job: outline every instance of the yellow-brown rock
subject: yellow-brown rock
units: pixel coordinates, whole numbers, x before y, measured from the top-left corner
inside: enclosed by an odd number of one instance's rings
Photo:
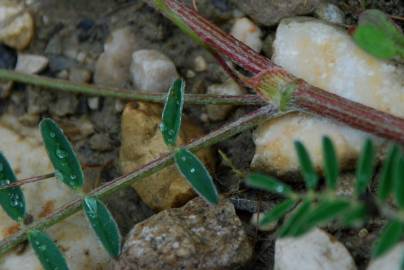
[[[161,155],[169,151],[163,140],[159,127],[161,119],[162,105],[138,102],[140,103],[130,103],[125,107],[122,117],[122,143],[120,151],[120,162],[122,173],[126,174],[157,158]],[[156,211],[181,206],[195,196],[195,194],[192,189],[176,169],[174,164],[154,174],[137,182],[133,186],[144,202]],[[183,116],[181,131],[178,140],[178,144],[181,145],[186,143],[193,139],[201,137],[204,134],[200,128]],[[210,149],[202,149],[196,154],[208,168],[213,168],[213,158]]]

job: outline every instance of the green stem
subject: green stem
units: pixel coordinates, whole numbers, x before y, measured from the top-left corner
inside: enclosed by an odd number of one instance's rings
[[[17,187],[20,186],[44,180],[51,178],[55,176],[55,173],[48,173],[48,174],[37,176],[32,177],[18,180],[18,181],[11,183],[7,185],[0,186],[0,190]]]
[[[210,133],[203,137],[192,142],[184,147],[192,151],[196,151],[204,147],[209,146],[224,140],[236,134],[251,128],[277,114],[277,110],[272,105],[267,105],[220,128]],[[115,192],[131,185],[135,182],[140,180],[172,164],[173,164],[173,154],[166,154],[154,160],[135,171],[106,183],[88,194],[88,195],[103,199]],[[45,218],[39,220],[24,228],[15,234],[5,239],[0,242],[0,256],[11,250],[26,239],[28,231],[34,229],[43,230],[61,221],[78,212],[81,208],[82,199],[79,198],[68,203],[58,209],[51,215]]]
[[[37,86],[42,88],[78,94],[82,94],[92,96],[99,96],[110,97],[127,100],[142,101],[161,103],[164,103],[166,93],[144,93],[132,90],[94,86],[95,85],[74,83],[69,81],[57,79],[49,78],[42,76],[25,74],[9,70],[0,69],[0,80],[11,81]],[[236,105],[262,105],[266,104],[261,98],[256,95],[228,96],[222,95],[190,94],[185,94],[185,102],[191,104],[199,104]]]

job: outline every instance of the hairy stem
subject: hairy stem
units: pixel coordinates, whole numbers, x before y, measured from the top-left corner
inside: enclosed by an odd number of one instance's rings
[[[86,84],[79,84],[64,80],[49,78],[41,76],[25,74],[9,70],[0,69],[0,80],[8,80],[23,83],[57,91],[67,92],[92,96],[98,96],[111,97],[126,100],[143,101],[161,103],[165,102],[166,93],[145,93],[129,90],[114,88],[102,87]],[[223,95],[185,94],[185,102],[191,104],[199,104],[236,105],[262,105],[267,103],[255,95],[229,96]]]
[[[48,173],[48,174],[37,176],[32,177],[18,180],[18,181],[11,183],[7,185],[0,186],[0,190],[16,187],[21,186],[27,184],[33,183],[51,178],[55,176],[55,173]]]
[[[176,0],[143,0],[156,7],[162,13],[195,39],[206,46],[228,57],[235,63],[242,67],[253,74],[250,87],[254,88],[259,94],[269,102],[272,103],[275,101],[271,97],[274,91],[280,93],[279,82],[290,83],[290,80],[297,82],[296,87],[290,95],[289,109],[298,110],[302,110],[332,119],[343,123],[350,126],[400,143],[404,143],[404,119],[399,118],[338,96],[321,89],[315,87],[300,79],[295,77],[263,56],[260,55],[230,35],[220,29],[201,16],[198,12],[188,7],[180,1]],[[269,89],[261,86],[271,80],[275,82]]]
[[[192,142],[184,147],[192,151],[196,151],[202,148],[224,140],[236,134],[253,127],[277,113],[277,109],[270,105],[267,105],[220,128],[199,139]],[[108,182],[88,194],[103,199],[104,199],[113,193],[126,187],[172,164],[173,162],[173,153],[163,155],[131,173]],[[39,220],[27,226],[15,234],[5,239],[0,242],[0,257],[25,240],[28,231],[35,229],[43,230],[61,221],[78,212],[81,208],[82,199],[77,199],[66,204],[47,217]]]

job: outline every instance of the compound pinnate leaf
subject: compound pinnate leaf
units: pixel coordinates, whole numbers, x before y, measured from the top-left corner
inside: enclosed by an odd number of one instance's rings
[[[278,204],[272,209],[263,215],[260,219],[258,223],[258,224],[260,228],[264,228],[273,222],[278,220],[288,213],[293,207],[296,203],[292,200],[288,199]]]
[[[50,237],[45,233],[38,230],[33,230],[28,232],[28,238],[35,253],[44,269],[45,270],[69,270],[65,259],[61,252]]]
[[[291,216],[280,229],[279,234],[280,237],[293,236],[298,232],[300,231],[301,226],[302,226],[307,214],[309,213],[311,206],[312,202],[308,200],[304,201],[303,201],[301,205],[295,210]]]
[[[55,170],[55,174],[57,178],[74,190],[81,189],[84,181],[84,175],[79,161],[70,143],[63,132],[55,122],[49,118],[45,118],[39,124],[44,144],[51,162]]]
[[[307,189],[315,189],[317,186],[318,180],[318,176],[315,170],[309,155],[306,149],[302,143],[296,140],[295,145],[295,149],[299,160],[300,168],[301,171],[306,184]]]
[[[208,171],[200,160],[196,156],[186,149],[181,149],[176,152],[175,157],[175,162],[178,169],[188,182],[199,195],[203,198],[210,203],[215,204],[219,203],[219,198],[217,190],[210,175]]]
[[[24,195],[20,187],[11,187],[13,188],[1,189],[0,192],[0,203],[2,207],[9,217],[18,222],[21,222],[24,218],[26,214],[26,207],[25,202]],[[7,160],[1,152],[0,155],[0,186],[8,185],[15,182],[16,178],[14,173],[12,169]]]
[[[387,15],[380,11],[375,9],[371,9],[363,12],[360,16],[358,25],[353,34],[353,39],[358,46],[370,54],[378,58],[387,60],[396,58],[399,59],[404,57],[404,36],[397,26],[395,25]]]
[[[330,190],[335,190],[336,188],[337,179],[339,174],[339,167],[338,160],[334,146],[330,138],[328,137],[324,137],[323,140],[323,150],[324,168],[325,180],[326,178],[327,185]]]
[[[250,175],[249,175],[246,183],[252,187],[262,189],[266,191],[286,196],[292,193],[291,187],[270,176],[265,175],[258,173],[254,173]]]
[[[160,125],[160,129],[162,133],[164,140],[167,145],[174,146],[176,145],[177,138],[180,130],[181,124],[182,113],[184,100],[184,94],[185,84],[184,80],[179,79],[174,82],[170,88],[166,99],[164,108],[162,116],[162,121]]]
[[[402,224],[397,220],[393,220],[388,223],[384,228],[379,238],[376,242],[374,246],[372,251],[373,257],[378,257],[384,254],[388,251],[396,244],[400,241],[400,239],[403,234],[403,224]]]
[[[110,256],[115,258],[119,256],[121,251],[121,236],[117,224],[115,220],[109,211],[103,203],[97,199],[92,197],[85,197],[83,204],[83,208],[90,223],[98,238],[107,252],[111,255]]]
[[[394,172],[398,169],[399,169],[396,165],[395,167],[396,162],[399,157],[399,149],[397,145],[392,145],[389,150],[388,155],[383,165],[380,178],[378,191],[377,194],[379,198],[381,201],[385,201],[393,189],[394,184],[394,180],[396,172]]]
[[[400,209],[404,209],[404,157],[401,153],[396,156],[398,156],[395,162],[394,179],[394,189],[395,197],[397,205]]]
[[[356,172],[356,191],[357,195],[363,194],[366,190],[369,183],[372,177],[374,169],[375,152],[372,141],[369,139],[367,139],[362,149],[358,162]]]

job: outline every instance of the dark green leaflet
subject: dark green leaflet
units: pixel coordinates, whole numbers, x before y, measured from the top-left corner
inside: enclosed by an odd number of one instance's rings
[[[351,206],[351,208],[344,212],[344,213],[340,218],[342,223],[346,225],[347,226],[358,226],[362,224],[366,218],[368,214],[366,206],[361,203],[361,204]]]
[[[33,230],[28,233],[28,238],[35,253],[44,269],[45,270],[69,270],[65,259],[61,252],[52,240],[46,233],[37,230]]]
[[[291,216],[280,229],[279,234],[280,237],[293,236],[294,236],[296,232],[298,232],[302,223],[305,219],[306,215],[309,213],[311,206],[311,201],[307,200],[306,200],[293,212]]]
[[[331,190],[335,190],[336,188],[337,179],[339,174],[339,169],[338,160],[334,146],[330,138],[328,137],[324,137],[323,140],[323,151],[324,167],[324,171],[327,184],[327,187]]]
[[[40,128],[44,144],[47,150],[48,155],[55,169],[55,174],[57,178],[74,190],[77,190],[82,188],[84,180],[83,172],[79,161],[70,143],[57,124],[53,120],[46,118],[40,122]]]
[[[382,232],[379,238],[374,245],[372,253],[374,257],[378,257],[384,254],[392,248],[395,244],[399,242],[401,237],[403,234],[403,224],[396,220],[394,220],[389,222],[385,227]]]
[[[305,215],[305,218],[301,225],[295,232],[295,236],[300,235],[310,230],[316,226],[325,223],[334,219],[338,217],[342,213],[349,209],[350,205],[349,201],[337,200],[331,201],[320,201],[317,206],[313,206],[311,211]]]
[[[394,164],[396,164],[396,160],[399,156],[399,149],[396,145],[392,145],[389,150],[388,156],[383,165],[380,179],[379,184],[378,192],[377,194],[379,198],[381,201],[385,201],[393,189],[394,183],[394,178],[396,173],[395,170],[400,169]]]
[[[372,10],[367,10],[360,15],[358,27],[354,30],[353,39],[358,46],[370,54],[381,59],[399,59],[404,57],[404,36],[397,26],[392,22],[388,16],[379,10],[374,9]]]
[[[169,90],[165,104],[162,116],[162,121],[160,127],[164,140],[167,145],[174,146],[176,145],[177,138],[180,130],[184,98],[185,81],[178,78],[172,85]]]
[[[248,176],[247,183],[249,185],[255,188],[257,188],[265,190],[269,192],[276,193],[282,195],[287,195],[292,193],[292,192],[291,188],[287,185],[272,177],[258,173],[252,173],[252,174]]]
[[[358,161],[356,172],[356,190],[357,196],[365,192],[370,181],[372,177],[374,168],[375,152],[372,141],[369,139],[367,139],[362,149],[361,154]]]
[[[203,198],[207,201],[212,204],[218,204],[219,200],[218,192],[208,171],[200,160],[196,156],[186,149],[181,149],[176,152],[175,157],[175,162],[178,169],[181,173],[187,180],[196,192]]]
[[[92,197],[85,197],[83,204],[84,209],[87,217],[92,227],[103,246],[111,256],[116,258],[120,255],[121,249],[121,236],[116,222],[113,217],[109,211],[103,203],[97,199]]]
[[[272,209],[263,215],[263,216],[259,221],[259,226],[263,228],[268,225],[275,221],[276,221],[281,218],[288,212],[292,209],[295,204],[296,203],[292,200],[288,199],[278,204]]]
[[[2,207],[9,217],[18,222],[21,222],[24,218],[26,214],[26,209],[24,195],[20,187],[12,187],[14,188],[2,189],[0,191],[0,203]],[[14,173],[12,169],[4,155],[0,151],[0,186],[7,185],[16,182],[16,178]]]
[[[395,162],[396,163],[395,168],[396,168],[394,174],[394,190],[396,202],[398,206],[400,209],[404,209],[404,157],[402,154],[398,154],[398,156]]]
[[[318,176],[315,170],[309,155],[305,147],[301,142],[297,141],[295,143],[295,149],[299,160],[300,168],[304,178],[306,185],[307,189],[315,189],[317,186],[318,180]]]

